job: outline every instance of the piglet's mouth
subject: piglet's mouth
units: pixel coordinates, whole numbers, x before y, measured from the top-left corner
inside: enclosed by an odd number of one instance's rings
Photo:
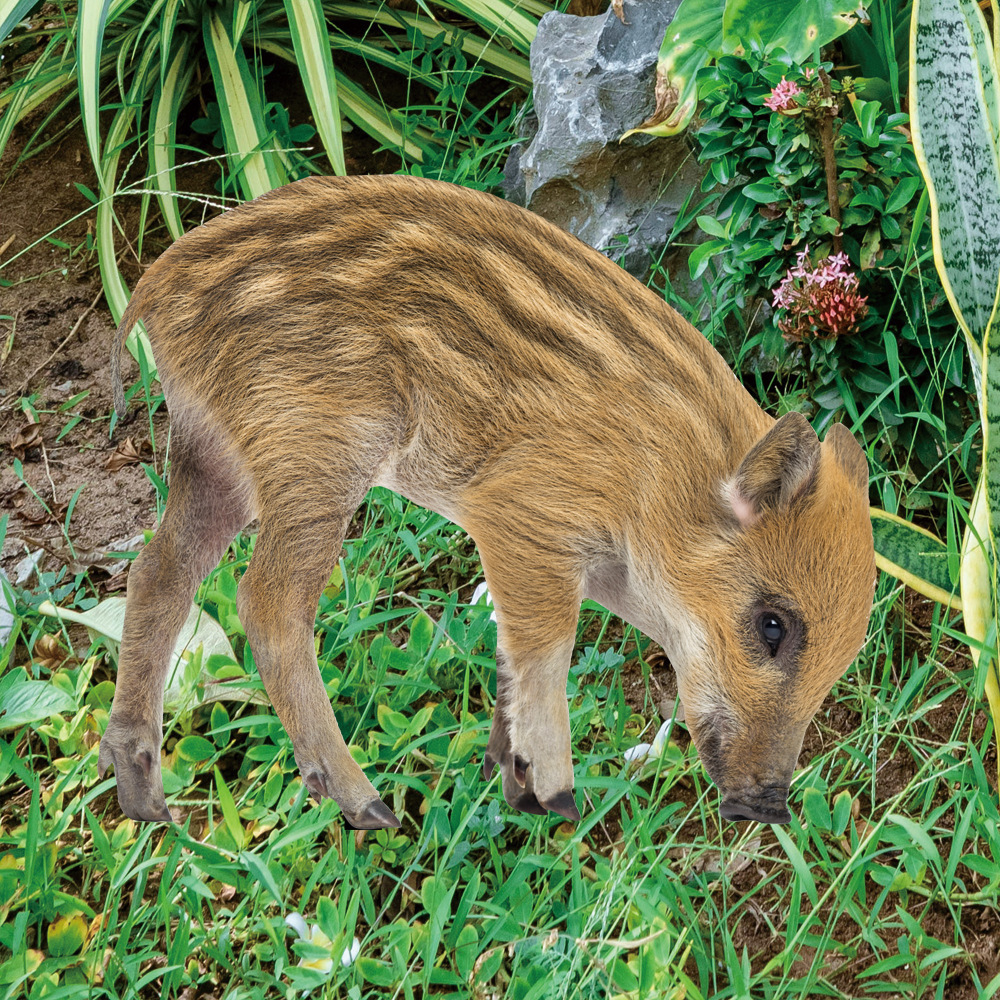
[[[787,788],[780,793],[780,800],[777,793],[770,791],[758,797],[740,799],[733,797],[725,798],[720,807],[720,814],[724,819],[736,822],[741,821],[753,821],[772,824],[786,824],[790,822],[791,816],[786,806]]]

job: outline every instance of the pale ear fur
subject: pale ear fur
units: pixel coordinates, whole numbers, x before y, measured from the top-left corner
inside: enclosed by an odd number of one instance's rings
[[[740,525],[747,528],[753,525],[766,510],[787,507],[808,494],[814,485],[820,457],[820,443],[815,432],[801,413],[791,412],[778,419],[772,428],[750,449],[733,478],[723,485],[723,496]]]

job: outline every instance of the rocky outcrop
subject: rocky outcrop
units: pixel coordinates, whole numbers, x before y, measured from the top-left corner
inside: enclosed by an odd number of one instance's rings
[[[704,176],[683,136],[660,138],[638,135],[619,141],[623,133],[644,121],[654,109],[655,68],[662,38],[681,0],[624,0],[624,23],[611,8],[604,14],[585,18],[552,12],[543,16],[531,52],[535,112],[521,124],[525,140],[513,149],[506,166],[505,196],[531,209],[619,261],[640,278],[645,276],[653,260],[661,253],[684,200]],[[686,266],[670,268],[671,274],[686,280]]]

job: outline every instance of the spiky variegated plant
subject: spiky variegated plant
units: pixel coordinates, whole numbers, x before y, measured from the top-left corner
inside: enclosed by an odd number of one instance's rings
[[[940,279],[966,340],[978,390],[983,433],[983,465],[961,551],[961,603],[973,659],[977,666],[977,682],[988,696],[995,730],[1000,722],[1000,685],[996,660],[997,542],[1000,532],[1000,279],[1000,91],[995,44],[975,0],[914,0],[911,25],[909,98],[913,145],[930,197],[934,259]],[[990,0],[994,29],[998,28],[997,0]]]
[[[471,29],[465,32],[437,19],[424,0],[415,12],[394,9],[383,3],[307,0],[82,0],[47,11],[42,22],[21,24],[39,0],[0,0],[0,57],[33,52],[13,69],[9,85],[0,91],[0,154],[15,127],[34,111],[48,111],[32,140],[35,148],[56,115],[75,105],[79,110],[98,180],[97,243],[103,283],[111,311],[117,320],[128,302],[128,291],[115,262],[113,201],[123,159],[148,156],[149,187],[155,190],[168,231],[176,239],[183,233],[174,161],[178,119],[184,106],[200,100],[218,105],[226,173],[234,179],[239,198],[253,198],[294,178],[296,169],[324,169],[345,174],[341,119],[345,118],[412,163],[436,152],[434,136],[361,86],[339,66],[341,53],[418,82],[435,93],[452,82],[427,69],[421,53],[426,40],[443,38],[445,45],[457,47],[468,64],[521,87],[531,83],[527,55],[540,16],[552,7],[546,0],[440,0],[435,4],[459,15]],[[328,163],[310,167],[297,151],[285,149],[265,114],[264,59],[296,65]],[[116,109],[103,134],[98,111]]]

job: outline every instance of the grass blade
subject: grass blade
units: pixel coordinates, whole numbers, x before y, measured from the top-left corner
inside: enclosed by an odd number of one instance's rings
[[[379,9],[375,11],[361,3],[346,2],[326,5],[328,16],[339,18],[352,18],[399,29],[409,27],[417,30],[426,38],[434,38],[443,33],[445,45],[452,45],[457,30],[449,25],[439,23],[425,16],[402,10]],[[489,67],[501,78],[526,86],[531,85],[530,63],[523,53],[510,51],[490,41],[467,32],[457,32],[461,39],[462,50],[472,61]],[[331,39],[335,48],[351,47],[351,43],[357,44],[359,40],[349,36],[341,37],[335,34]]]
[[[0,119],[0,156],[2,154],[15,126],[35,109],[63,90],[72,86],[76,78],[76,71],[71,68],[71,60],[64,58],[52,58],[53,53],[58,53],[64,48],[65,40],[58,36],[52,38],[27,72],[18,82],[8,87],[0,97],[0,109],[3,113]]]
[[[280,165],[264,125],[261,103],[242,48],[234,45],[219,14],[213,10],[203,23],[205,47],[213,78],[224,131],[226,151],[233,160],[231,165],[245,198],[253,199],[287,182],[288,178]]]
[[[38,0],[0,0],[0,41],[6,38],[16,24],[24,18],[35,5]]]
[[[345,74],[335,68],[340,105],[346,117],[384,145],[395,150],[405,158],[418,163],[423,161],[425,155],[433,149],[435,145],[428,132],[422,128],[406,128],[406,116],[387,108],[372,97]],[[262,40],[258,47],[290,62],[295,62],[295,55],[293,51],[273,40]]]
[[[469,18],[490,34],[507,38],[517,50],[527,55],[537,30],[537,20],[521,12],[519,3],[504,2],[504,0],[441,0],[441,6]]]
[[[100,271],[107,304],[116,323],[120,321],[130,297],[130,292],[118,268],[114,236],[115,221],[113,203],[119,159],[128,139],[141,99],[152,83],[152,69],[158,55],[156,46],[149,46],[145,51],[143,59],[135,73],[128,98],[117,111],[107,135],[104,157],[98,163],[98,175],[101,191],[96,214],[96,241]],[[151,359],[152,355],[146,335],[142,332],[139,342],[145,350],[147,359]],[[131,338],[130,350],[138,343]]]
[[[321,0],[283,0],[288,18],[292,42],[315,123],[335,175],[344,176],[346,172],[336,77],[334,70],[330,40]]]
[[[77,63],[77,76],[85,135],[92,160],[97,170],[99,182],[103,183],[103,172],[101,168],[101,145],[99,116],[100,72],[101,54],[105,26],[108,16],[111,0],[80,0],[78,8],[76,45]]]
[[[182,101],[193,74],[194,66],[188,59],[190,39],[186,37],[179,46],[167,72],[157,88],[151,112],[150,157],[154,171],[156,195],[166,224],[173,238],[178,239],[183,235],[184,229],[179,210],[175,166],[176,123]]]
[[[434,144],[423,129],[406,129],[406,117],[382,106],[342,72],[336,71],[341,103],[347,116],[367,133],[388,146],[399,151],[405,158],[421,163]]]
[[[167,0],[162,12],[160,20],[161,41],[160,48],[161,55],[160,72],[161,81],[165,79],[168,73],[168,68],[170,64],[170,54],[173,50],[173,34],[182,0]]]

